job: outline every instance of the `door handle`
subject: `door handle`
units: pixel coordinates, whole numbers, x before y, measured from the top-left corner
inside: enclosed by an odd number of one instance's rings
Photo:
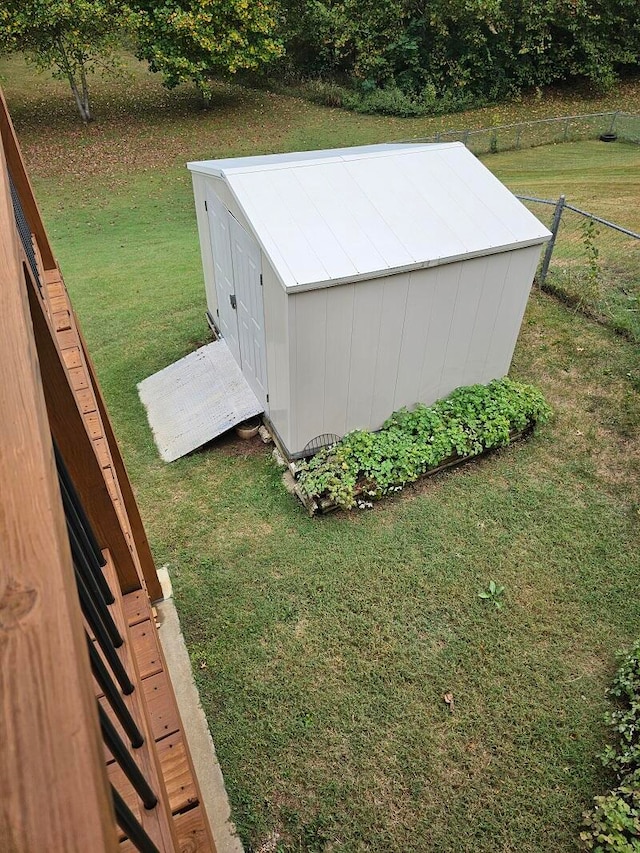
[[[232,309],[236,310],[237,309],[237,305],[236,298],[235,294],[230,294],[229,298]]]

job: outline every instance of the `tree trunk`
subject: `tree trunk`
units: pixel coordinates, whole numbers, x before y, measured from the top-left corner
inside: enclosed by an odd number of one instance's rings
[[[85,66],[82,58],[80,61],[80,71],[82,91],[81,96],[82,94],[83,121],[86,123],[93,121],[93,116],[91,110],[89,95],[89,91]]]
[[[64,45],[61,41],[59,44],[60,56],[60,66],[67,77],[72,91],[79,114],[84,124],[88,124],[93,118],[91,114],[88,92],[88,86],[84,64],[81,57],[78,63],[80,70],[82,91],[79,89],[74,66],[70,60]]]
[[[200,107],[204,110],[210,109],[212,101],[212,92],[211,87],[207,84],[203,84],[197,83],[197,88],[201,98],[200,103]]]
[[[70,85],[76,104],[79,113],[84,124],[88,124],[92,119],[88,106],[85,100],[85,95],[83,91],[81,94],[76,81],[72,73],[68,72],[68,77]]]

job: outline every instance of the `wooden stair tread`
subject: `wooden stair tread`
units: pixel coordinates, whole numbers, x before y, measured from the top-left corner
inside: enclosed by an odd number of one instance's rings
[[[144,679],[159,672],[163,669],[161,653],[155,625],[149,619],[130,627],[129,631],[134,648],[141,678]]]
[[[198,804],[198,795],[192,776],[181,732],[177,732],[157,743],[157,747],[171,812],[175,814]],[[106,766],[109,780],[119,792],[135,816],[140,818],[145,810],[136,792],[120,767],[115,761]],[[136,750],[131,753],[136,757]]]
[[[136,667],[140,672],[138,642],[147,662],[152,651],[157,658],[157,637],[152,637],[153,643],[149,642],[150,634],[149,627],[152,623],[146,622],[147,629],[139,632],[139,642],[132,636],[123,611],[121,595],[117,594],[115,603],[109,607],[114,620],[125,641],[124,645],[118,650],[126,669],[137,688],[125,701],[138,725],[146,742],[139,750],[132,750],[132,755],[154,791],[160,792],[160,779],[163,775],[163,770],[159,755],[156,759],[148,741],[152,739],[152,733],[147,730],[147,723],[144,710],[144,695],[136,671]],[[158,843],[169,838],[172,831],[172,821],[170,815],[161,806],[149,811],[144,808],[123,772],[105,747],[104,751],[108,777],[161,850],[172,848]],[[109,558],[104,569],[105,576],[112,590],[118,590],[118,582],[114,562]],[[117,728],[123,733],[118,723]],[[103,707],[106,700],[102,699]]]
[[[74,393],[78,402],[110,495],[126,537],[135,557],[135,550],[132,545],[131,526],[122,500],[120,486],[115,472],[113,460],[108,443],[105,439],[105,432],[97,401],[84,355],[81,339],[76,324],[67,290],[57,270],[52,270],[46,282],[49,307],[62,357],[68,372]]]
[[[175,699],[163,658],[151,605],[145,590],[141,589],[121,596],[114,616],[117,626],[123,631],[126,622],[130,639],[129,651],[136,658],[141,680],[138,690],[142,691],[173,819],[175,829],[178,835],[180,853],[216,853],[199,799],[191,764],[188,756]],[[137,818],[150,818],[122,770],[105,747],[105,761],[109,778]],[[101,696],[100,701],[123,738],[128,743],[120,725],[105,698]],[[129,852],[135,849],[119,830],[120,850]],[[115,582],[114,567],[108,563],[106,575],[110,583]],[[124,697],[126,704],[137,718],[131,697]],[[135,761],[139,751],[131,750]]]
[[[177,832],[181,853],[215,853],[215,848],[212,844],[206,828],[206,818],[200,805],[174,816],[174,823]]]
[[[149,715],[152,735],[155,743],[179,731],[181,727],[173,692],[167,675],[164,670],[142,680],[142,688]],[[101,693],[98,698],[105,711],[115,726],[124,741],[128,742],[126,736],[117,718],[108,701]],[[131,706],[130,697],[123,696],[125,703],[135,719],[135,711]],[[105,762],[110,764],[111,756],[105,749]]]
[[[158,741],[179,731],[181,727],[177,708],[172,688],[169,681],[168,675],[164,670],[143,680],[143,690],[147,704],[154,739]]]
[[[143,588],[126,594],[122,598],[123,610],[130,626],[134,625],[152,617],[151,607],[147,593]]]
[[[180,853],[215,853],[215,848],[212,844],[206,829],[206,819],[200,804],[184,812],[176,814],[173,819],[178,838]],[[136,849],[128,839],[123,839],[119,846],[120,853],[136,853]]]

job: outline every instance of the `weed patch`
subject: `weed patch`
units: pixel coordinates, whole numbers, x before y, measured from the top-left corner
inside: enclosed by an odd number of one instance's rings
[[[617,786],[608,795],[596,797],[594,809],[585,815],[586,830],[580,834],[584,849],[597,851],[597,853],[633,853],[640,849],[640,640],[622,658],[612,686],[608,692],[610,697],[618,704],[618,708],[609,715],[608,721],[615,738],[615,744],[608,747],[603,757],[603,762],[615,772]]]

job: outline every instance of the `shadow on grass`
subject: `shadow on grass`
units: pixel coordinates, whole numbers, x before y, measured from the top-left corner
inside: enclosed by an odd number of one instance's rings
[[[245,106],[250,93],[241,86],[223,81],[213,81],[211,99],[206,105],[195,85],[185,84],[170,90],[164,87],[160,75],[149,73],[145,64],[130,56],[124,56],[120,70],[90,77],[90,91],[94,121],[87,131],[107,125],[121,131],[123,125],[129,130],[136,126],[183,124],[186,118],[198,122],[202,116],[212,113],[235,112]],[[66,81],[55,80],[49,72],[40,72],[26,63],[20,55],[3,58],[0,64],[0,84],[11,90],[10,105],[13,121],[22,132],[33,134],[54,135],[61,132],[76,132],[84,130]]]

